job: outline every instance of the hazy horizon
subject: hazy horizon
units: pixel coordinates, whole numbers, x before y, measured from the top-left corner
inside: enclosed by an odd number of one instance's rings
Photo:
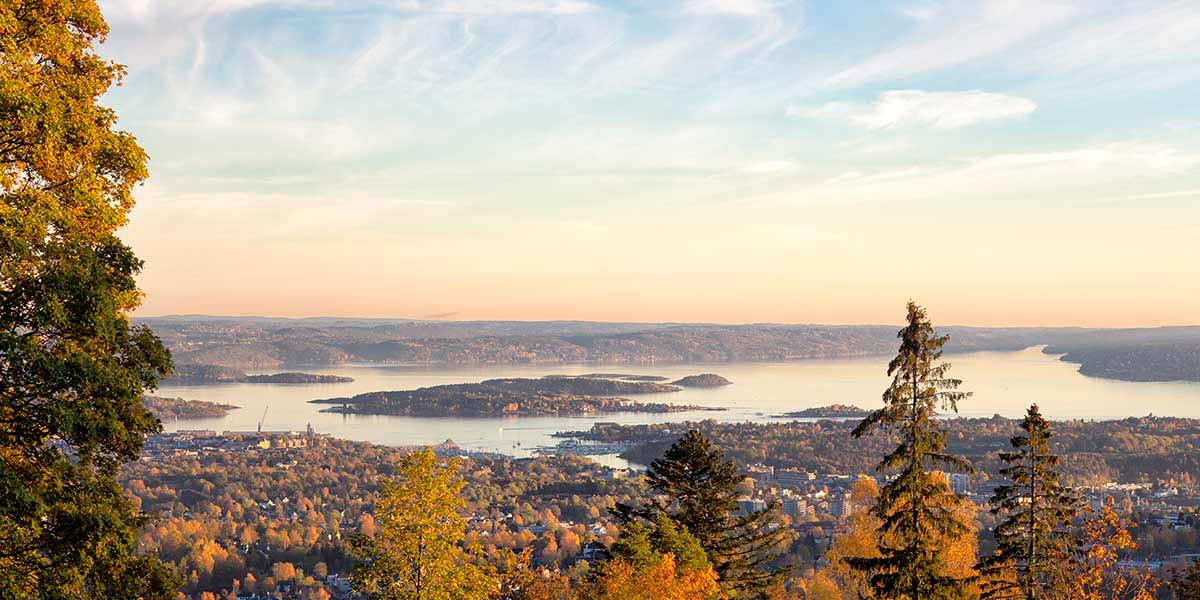
[[[903,325],[903,319],[897,319],[892,322],[826,322],[804,321],[785,322],[777,321],[678,321],[674,320],[654,321],[578,319],[520,319],[460,318],[449,316],[416,317],[404,316],[307,315],[303,316],[290,316],[258,314],[164,313],[166,314],[135,314],[136,319],[179,319],[282,320],[302,321],[306,320],[389,321],[435,322],[442,323],[501,322],[532,323],[571,322],[599,324],[630,325],[729,326],[775,326],[886,327]],[[970,323],[939,322],[938,327],[962,328],[1013,329],[1151,329],[1200,328],[1200,323],[1190,323],[1154,325],[1110,326],[1065,325],[982,325]]]
[[[1200,95],[1200,3],[986,2],[965,4],[915,0],[876,5],[760,0],[687,0],[646,4],[581,0],[439,0],[421,1],[218,0],[184,6],[140,0],[103,0],[111,31],[101,53],[129,66],[124,83],[103,98],[149,153],[151,176],[122,235],[145,261],[143,314],[450,315],[464,319],[833,323],[898,323],[909,297],[927,306],[935,322],[993,326],[1155,326],[1200,323],[1200,128],[1193,99]]]

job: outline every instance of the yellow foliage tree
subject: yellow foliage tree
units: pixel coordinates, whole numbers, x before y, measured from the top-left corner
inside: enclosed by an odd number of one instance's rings
[[[458,475],[459,461],[451,459],[442,464],[428,447],[408,454],[398,464],[396,477],[387,481],[375,508],[376,535],[356,535],[350,542],[351,553],[363,562],[355,570],[353,578],[355,590],[383,600],[485,600],[499,589],[499,583],[464,546],[466,521],[460,513],[465,504],[459,493],[465,483]]]
[[[851,488],[851,503],[854,508],[847,531],[834,539],[825,557],[829,564],[809,582],[808,588],[821,590],[820,595],[814,596],[811,590],[810,597],[846,599],[872,598],[872,593],[866,574],[860,570],[853,569],[847,561],[852,558],[876,558],[880,556],[878,535],[881,521],[870,508],[875,504],[879,491],[875,481],[862,475]],[[832,588],[838,592],[834,596],[828,589]]]

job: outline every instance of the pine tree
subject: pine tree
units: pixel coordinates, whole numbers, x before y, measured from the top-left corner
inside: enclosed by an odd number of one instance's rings
[[[952,492],[944,475],[934,470],[940,467],[971,471],[969,462],[945,452],[946,435],[934,419],[936,409],[957,411],[958,402],[970,395],[957,389],[962,381],[948,377],[950,364],[939,362],[948,337],[936,335],[924,309],[909,301],[906,327],[897,334],[901,342],[898,354],[889,364],[888,373],[894,380],[883,394],[884,406],[865,418],[852,433],[858,438],[878,428],[899,438],[899,446],[879,463],[877,471],[896,474],[882,489],[874,510],[880,521],[880,556],[850,559],[851,567],[866,572],[872,589],[879,599],[959,600],[970,595],[972,578],[952,571],[948,551],[954,542],[973,533],[960,508],[964,501]]]
[[[1051,427],[1033,404],[1020,426],[1024,433],[1010,439],[1014,451],[1000,453],[1000,458],[1008,465],[1000,471],[1011,483],[998,488],[990,501],[993,515],[1005,517],[994,529],[997,546],[995,554],[981,562],[981,572],[985,577],[983,598],[996,600],[1014,598],[1027,600],[1061,598],[1067,582],[1062,579],[1073,551],[1074,541],[1071,522],[1078,512],[1076,499],[1070,490],[1061,485],[1057,467],[1060,458],[1050,452]]]
[[[666,514],[699,541],[719,575],[722,586],[729,594],[757,593],[771,585],[777,575],[767,567],[783,551],[786,529],[777,526],[778,504],[773,502],[766,510],[735,516],[737,487],[744,479],[731,461],[726,461],[722,452],[697,430],[691,430],[649,466],[646,477],[654,491],[674,502],[674,509],[656,500],[640,508],[619,504],[614,512],[626,525],[640,520],[653,521],[661,514]]]
[[[499,582],[464,545],[466,521],[460,514],[465,502],[459,494],[465,482],[457,475],[459,463],[453,459],[439,466],[439,460],[428,447],[406,455],[399,463],[396,478],[386,482],[375,508],[378,529],[374,536],[358,535],[350,539],[351,554],[363,562],[353,572],[355,590],[383,600],[484,600],[499,588]]]

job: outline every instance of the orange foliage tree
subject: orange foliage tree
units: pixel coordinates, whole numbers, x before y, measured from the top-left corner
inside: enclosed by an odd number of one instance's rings
[[[1065,596],[1074,600],[1153,600],[1159,582],[1146,569],[1119,565],[1120,554],[1136,549],[1137,545],[1124,522],[1114,509],[1113,500],[1110,496],[1100,508],[1085,519],[1079,547]]]
[[[677,570],[674,554],[663,554],[659,561],[646,569],[638,571],[629,563],[621,559],[616,559],[606,564],[602,574],[584,586],[580,597],[592,600],[699,600],[722,597],[716,574],[711,567],[699,570]]]

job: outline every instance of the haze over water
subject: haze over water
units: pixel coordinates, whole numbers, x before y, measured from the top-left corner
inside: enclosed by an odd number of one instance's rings
[[[434,444],[450,439],[466,449],[527,456],[537,447],[557,444],[554,432],[589,429],[595,421],[635,424],[705,419],[770,422],[780,413],[833,404],[849,404],[869,409],[877,407],[887,382],[887,356],[861,358],[767,363],[688,364],[656,366],[545,365],[438,368],[403,366],[347,366],[303,369],[313,373],[345,375],[356,379],[349,384],[230,384],[195,386],[163,386],[156,394],[241,406],[223,418],[163,423],[166,429],[254,430],[266,409],[263,430],[302,430],[310,423],[317,432],[349,439],[396,446]],[[677,393],[642,396],[639,400],[729,408],[720,412],[703,411],[662,414],[621,413],[582,417],[444,418],[348,415],[320,413],[327,405],[308,404],[311,399],[345,396],[372,391],[401,390],[444,384],[473,382],[502,377],[538,377],[549,374],[582,374],[601,372],[662,375],[672,379],[702,372],[715,372],[733,381],[734,385],[713,389],[686,389]],[[1037,402],[1045,415],[1055,419],[1111,419],[1146,415],[1200,417],[1200,383],[1133,383],[1086,377],[1076,372],[1077,366],[1032,348],[1017,352],[985,352],[948,355],[952,375],[964,380],[963,389],[975,394],[960,405],[960,415],[970,417],[1019,416],[1030,403]]]

